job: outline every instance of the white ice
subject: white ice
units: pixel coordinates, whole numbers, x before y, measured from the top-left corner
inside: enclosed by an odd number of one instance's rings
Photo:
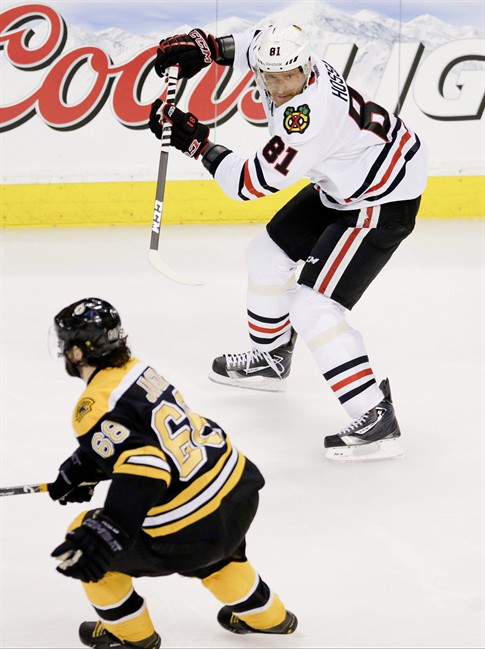
[[[258,513],[248,536],[248,556],[257,569],[300,620],[294,636],[233,636],[219,627],[215,618],[220,605],[198,582],[177,576],[136,580],[136,588],[146,599],[164,647],[408,647],[484,647],[484,232],[482,220],[422,220],[349,316],[349,322],[363,333],[375,373],[380,379],[389,376],[406,455],[402,459],[363,464],[334,465],[324,458],[323,435],[337,432],[348,420],[300,340],[286,393],[262,393],[214,384],[206,378],[214,356],[249,349],[245,325],[245,245],[262,226],[163,226],[164,257],[180,271],[204,281],[203,287],[180,286],[159,275],[148,263],[149,228],[6,230],[1,233],[1,487],[54,480],[59,465],[76,447],[69,418],[84,384],[65,375],[62,362],[49,358],[46,336],[54,314],[65,305],[88,295],[103,297],[118,307],[134,353],[156,367],[179,388],[192,408],[220,422],[241,450],[257,463],[267,479]],[[76,631],[81,621],[95,618],[79,583],[58,574],[49,552],[62,541],[67,525],[85,505],[60,506],[43,493],[1,498],[1,648],[81,648]],[[101,506],[104,493],[101,485],[92,503]]]

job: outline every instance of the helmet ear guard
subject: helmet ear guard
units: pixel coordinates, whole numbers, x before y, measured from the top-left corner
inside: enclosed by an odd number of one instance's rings
[[[108,302],[99,298],[84,298],[62,309],[54,318],[54,328],[58,341],[58,355],[63,355],[75,345],[79,345],[85,353],[86,361],[99,359],[110,354],[125,343],[126,338],[121,327],[121,321],[117,310]]]

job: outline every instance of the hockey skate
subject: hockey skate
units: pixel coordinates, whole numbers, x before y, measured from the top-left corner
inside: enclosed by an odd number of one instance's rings
[[[272,634],[291,634],[296,630],[298,623],[296,616],[288,610],[285,619],[279,625],[265,629],[256,629],[250,626],[240,619],[234,614],[228,606],[224,606],[219,612],[217,618],[220,625],[225,629],[234,633],[241,634],[255,633]]]
[[[136,642],[126,642],[116,637],[107,630],[102,622],[84,622],[80,625],[79,632],[79,636],[82,643],[87,646],[96,649],[114,649],[118,648],[133,649],[159,649],[161,646],[161,638],[156,632],[144,641]]]
[[[384,399],[375,407],[353,422],[336,435],[325,437],[324,442],[326,450],[326,457],[331,460],[339,462],[379,460],[397,458],[403,456],[404,452],[398,441],[401,434],[395,414],[390,391],[389,381],[385,378],[379,386],[384,395]]]
[[[239,354],[224,354],[213,361],[212,370],[209,375],[210,380],[218,383],[257,390],[278,392],[286,389],[285,380],[290,373],[293,350],[295,345],[297,334],[293,329],[292,334],[289,342],[269,352],[261,351],[255,349]]]

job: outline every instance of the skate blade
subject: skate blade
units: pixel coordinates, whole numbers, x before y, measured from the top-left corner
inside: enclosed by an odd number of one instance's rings
[[[248,389],[271,392],[282,392],[286,390],[286,379],[275,379],[264,377],[252,377],[241,379],[233,379],[229,377],[224,377],[216,373],[211,371],[207,377],[212,381],[221,384],[241,388]]]
[[[335,447],[326,449],[326,458],[332,461],[341,463],[375,461],[400,458],[404,455],[404,451],[400,444],[398,439],[389,439],[360,445],[344,447]]]

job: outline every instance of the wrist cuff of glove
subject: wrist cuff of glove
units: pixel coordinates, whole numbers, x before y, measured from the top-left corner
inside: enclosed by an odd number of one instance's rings
[[[72,485],[61,471],[54,482],[48,484],[47,489],[50,496],[53,500],[58,500],[65,495],[71,490],[73,489],[75,485]]]
[[[101,514],[91,518],[85,518],[82,524],[83,527],[88,529],[99,537],[109,548],[113,552],[118,552],[124,550],[132,544],[131,539],[121,528],[119,525],[107,517]]]
[[[202,161],[203,165],[209,172],[213,177],[219,165],[226,156],[233,152],[231,150],[223,146],[224,145],[215,144],[209,141],[208,145],[203,154]]]
[[[217,64],[225,66],[229,66],[233,65],[235,57],[235,44],[233,36],[229,35],[230,36],[219,37],[215,39],[218,48],[217,54],[214,58]]]

